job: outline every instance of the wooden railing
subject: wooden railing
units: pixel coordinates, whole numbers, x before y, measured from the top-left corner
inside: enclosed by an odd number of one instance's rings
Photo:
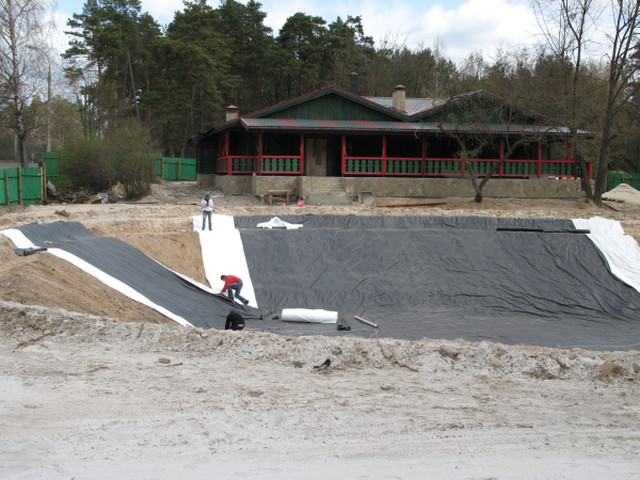
[[[471,173],[460,158],[427,158],[423,159],[409,158],[395,158],[365,157],[347,156],[344,163],[343,175],[380,176],[409,176],[432,177],[456,177],[465,176]],[[576,162],[567,159],[537,160],[507,159],[494,176],[506,178],[545,177],[568,178],[577,178],[579,174]],[[481,176],[487,175],[499,161],[498,159],[474,159],[467,162],[475,174]],[[592,167],[590,162],[586,164],[589,169],[588,175],[591,179]]]
[[[343,161],[342,174],[346,176],[389,176],[412,177],[458,177],[467,176],[471,173],[460,158],[423,158],[348,156]],[[230,155],[217,158],[217,173],[232,175],[302,175],[304,170],[303,158],[299,155],[255,156]],[[580,173],[576,162],[565,159],[539,160],[507,159],[494,176],[505,178],[551,177],[562,178],[577,178]],[[474,159],[467,162],[476,175],[481,176],[488,174],[499,160],[495,159]],[[592,177],[592,164],[587,162],[588,178]]]
[[[301,156],[285,155],[269,156],[263,155],[262,157],[256,156],[231,156],[218,157],[217,164],[217,174],[240,175],[244,174],[275,175],[301,175],[303,172],[303,162]]]

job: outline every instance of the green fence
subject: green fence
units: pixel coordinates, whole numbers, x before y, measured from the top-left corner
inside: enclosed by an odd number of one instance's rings
[[[57,151],[53,152],[43,152],[41,155],[41,160],[42,164],[46,169],[46,174],[47,178],[52,179],[58,178],[60,175],[61,166],[67,161],[71,160],[72,153],[67,151]]]
[[[609,191],[613,189],[622,183],[627,184],[640,191],[640,174],[631,174],[625,173],[607,172],[607,179],[605,191]]]
[[[161,178],[166,181],[197,181],[196,164],[196,159],[191,158],[164,157],[160,154],[152,154],[152,158],[155,177]],[[57,152],[49,152],[43,153],[41,158],[43,163],[46,167],[47,178],[54,179],[59,177],[61,168],[67,160],[71,158],[72,152],[59,151]]]
[[[6,206],[29,205],[42,203],[43,198],[43,192],[42,169],[38,167],[29,167],[25,168],[19,167],[0,169],[0,205]]]
[[[0,206],[10,206],[38,204],[46,200],[46,193],[43,178],[54,181],[60,177],[61,168],[73,153],[62,151],[57,152],[44,152],[41,157],[41,167],[22,167],[0,168]],[[163,157],[158,154],[153,157],[155,175],[166,181],[197,181],[196,166],[196,160],[192,158],[185,158]]]
[[[196,159],[192,158],[162,157],[154,155],[154,170],[156,177],[160,177],[166,181],[197,181],[196,164]]]

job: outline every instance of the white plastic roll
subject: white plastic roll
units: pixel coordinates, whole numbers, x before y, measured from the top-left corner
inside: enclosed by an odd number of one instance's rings
[[[284,321],[314,323],[336,323],[338,319],[338,311],[329,311],[321,309],[288,308],[282,310],[281,319]]]

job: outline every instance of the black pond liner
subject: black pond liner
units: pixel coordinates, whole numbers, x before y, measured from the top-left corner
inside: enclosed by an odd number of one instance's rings
[[[303,228],[293,230],[256,228],[273,217],[235,217],[235,224],[240,233],[259,309],[241,306],[249,329],[292,335],[374,336],[374,328],[354,319],[357,315],[378,325],[378,336],[412,340],[425,338],[459,339],[566,348],[576,347],[601,350],[638,349],[640,293],[611,275],[604,258],[583,230],[577,230],[571,220],[533,220],[474,217],[393,217],[297,215],[279,217],[286,222],[303,224]],[[222,329],[231,305],[226,298],[202,289],[116,238],[95,236],[75,221],[49,224],[31,224],[18,228],[38,247],[60,248],[73,254],[138,291],[152,301],[201,328]],[[339,312],[339,325],[285,322],[278,319],[282,308],[324,309]]]

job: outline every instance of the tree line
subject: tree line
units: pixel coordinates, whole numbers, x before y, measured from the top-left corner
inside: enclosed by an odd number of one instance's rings
[[[28,151],[44,150],[46,142],[54,149],[67,148],[75,142],[103,139],[114,129],[131,127],[133,121],[146,130],[156,149],[169,156],[191,156],[185,139],[224,120],[225,107],[234,103],[244,114],[331,84],[349,90],[351,73],[357,73],[359,94],[386,97],[397,83],[406,86],[407,96],[444,98],[483,89],[570,127],[574,134],[579,159],[597,164],[594,198],[599,201],[607,169],[640,172],[640,122],[637,93],[639,0],[530,0],[546,40],[536,48],[496,51],[488,62],[482,52],[472,52],[458,65],[446,57],[446,45],[411,47],[388,38],[378,45],[365,33],[360,16],[338,17],[332,22],[300,12],[289,17],[277,33],[264,24],[266,13],[257,1],[222,0],[216,9],[203,0],[187,1],[168,26],[161,26],[147,13],[141,11],[140,0],[90,0],[66,22],[71,40],[60,61],[42,47],[48,8],[46,0],[0,0],[2,91],[0,97],[3,128],[0,149],[13,152],[24,163]],[[598,57],[588,55],[597,22],[609,21],[604,53]],[[58,93],[65,83],[66,93],[51,94],[51,67],[60,64],[64,67],[64,76],[55,78]],[[587,130],[591,135],[576,135]]]

